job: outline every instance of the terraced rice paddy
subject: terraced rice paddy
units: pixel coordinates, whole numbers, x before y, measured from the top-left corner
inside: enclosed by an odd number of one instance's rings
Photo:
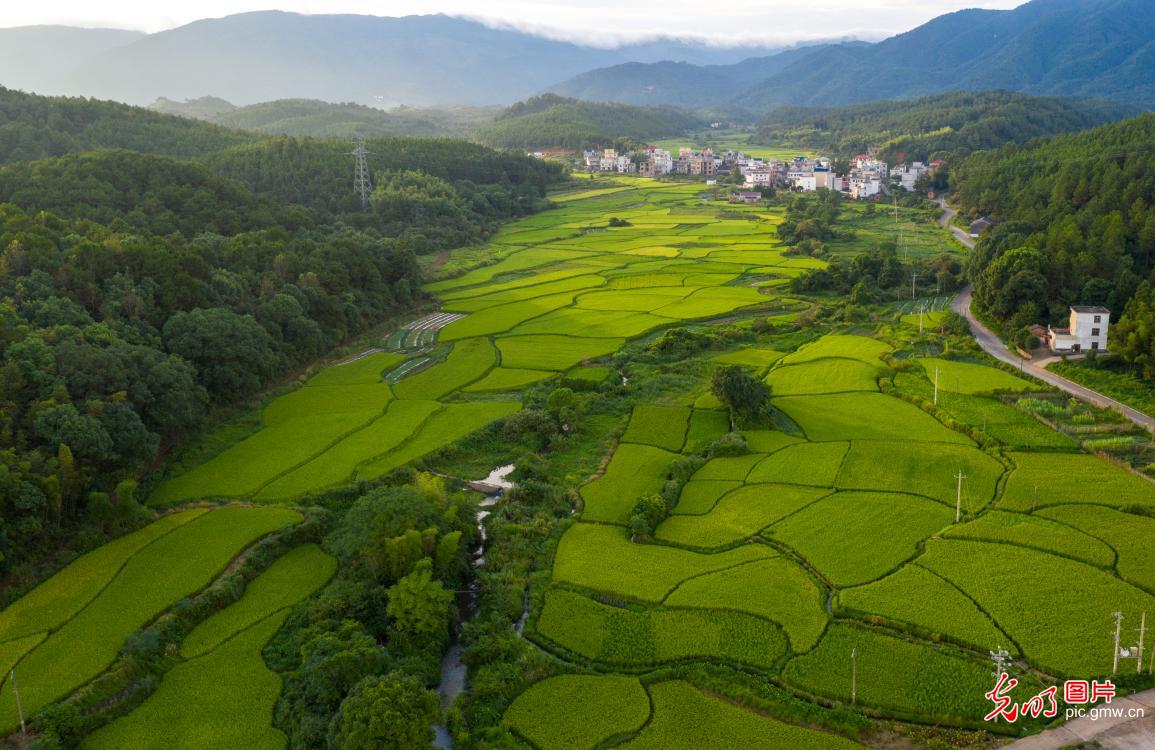
[[[86,750],[122,748],[169,748],[193,750],[230,750],[234,748],[283,748],[286,740],[284,734],[271,726],[273,708],[281,687],[281,679],[264,665],[260,651],[282,625],[291,607],[323,586],[336,570],[336,560],[311,543],[290,551],[249,584],[241,599],[206,620],[189,634],[180,651],[185,660],[166,674],[158,690],[134,711],[88,737],[83,745]]]
[[[6,638],[24,636],[21,647],[26,649],[14,666],[17,673],[23,710],[30,715],[97,676],[113,662],[125,638],[181,599],[205,587],[249,544],[274,530],[301,521],[299,512],[281,508],[226,507],[210,511],[189,511],[161,521],[77,560],[0,616],[0,630]],[[18,726],[18,714],[8,677],[0,692],[0,729],[10,730]],[[40,636],[40,640],[27,639],[28,635]]]
[[[558,542],[552,573],[525,630],[540,646],[603,675],[546,678],[515,700],[506,715],[507,725],[537,747],[858,747],[850,740],[758,715],[678,680],[646,674],[663,665],[725,664],[784,683],[804,698],[849,701],[848,652],[859,654],[858,705],[883,715],[978,726],[991,667],[973,655],[1002,645],[1053,676],[1098,676],[1109,669],[1109,650],[1085,647],[1103,641],[1114,611],[1155,612],[1154,520],[1130,511],[1155,505],[1152,483],[1078,450],[1073,441],[989,393],[1035,391],[1039,386],[996,368],[944,359],[898,360],[909,355],[870,335],[835,334],[803,344],[743,347],[701,355],[699,364],[744,366],[772,386],[772,405],[798,430],[746,430],[747,453],[713,457],[698,470],[651,539],[631,541],[626,525],[637,497],[663,491],[673,463],[731,430],[730,415],[710,393],[636,406],[604,472],[580,487],[581,513]],[[261,429],[197,467],[164,482],[149,500],[154,506],[207,498],[242,498],[284,503],[401,468],[518,411],[517,392],[549,379],[603,383],[632,373],[609,358],[631,339],[692,321],[798,313],[807,304],[787,297],[782,283],[823,261],[786,256],[774,233],[777,210],[706,204],[693,184],[633,180],[557,197],[560,207],[501,229],[493,243],[495,263],[427,285],[444,308],[386,337],[382,351],[325,370],[263,408]],[[248,541],[299,516],[267,507],[267,524],[235,522],[213,531],[160,587],[150,553],[234,509],[178,514],[90,554],[0,615],[0,667],[15,665],[31,705],[44,706],[106,668],[127,633],[212,577]],[[132,746],[149,731],[171,739],[195,718],[234,746],[279,747],[283,740],[265,720],[278,684],[258,657],[293,597],[308,588],[302,580],[251,586],[245,598],[199,628],[183,647],[180,663],[144,707],[92,738],[90,747]],[[11,692],[0,685],[0,719],[12,726]],[[198,702],[187,697],[217,681],[222,699]],[[121,581],[151,590],[126,607]],[[900,398],[932,400],[936,367],[940,392],[936,411]],[[976,440],[939,420],[944,413],[974,429]],[[630,226],[607,228],[609,216],[629,219]],[[961,523],[954,523],[962,473]]]

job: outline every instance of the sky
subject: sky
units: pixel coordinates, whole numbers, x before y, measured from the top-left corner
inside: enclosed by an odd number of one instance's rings
[[[435,13],[463,16],[559,38],[604,46],[658,36],[695,37],[717,42],[786,43],[792,40],[852,37],[874,40],[909,30],[941,14],[969,7],[1007,9],[1022,4],[1026,0],[727,0],[711,3],[693,0],[198,0],[190,3],[167,0],[44,0],[33,3],[4,0],[0,5],[0,27],[45,24],[122,28],[152,32],[174,27],[202,18],[218,17],[247,11],[275,9],[305,13],[352,13],[384,16]]]

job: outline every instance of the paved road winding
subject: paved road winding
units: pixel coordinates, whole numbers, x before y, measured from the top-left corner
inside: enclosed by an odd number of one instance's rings
[[[1040,360],[1026,360],[1006,347],[1000,338],[975,318],[970,309],[972,290],[969,285],[951,301],[951,309],[968,320],[972,333],[979,344],[988,354],[1021,370],[1084,401],[1119,412],[1128,419],[1151,432],[1155,432],[1155,419],[1122,403],[1045,369],[1047,364],[1054,362],[1056,358],[1048,358]]]
[[[1118,411],[1131,421],[1151,432],[1155,432],[1155,419],[1111,398],[1047,370],[1046,366],[1056,361],[1055,357],[1038,360],[1025,360],[1016,353],[1009,350],[999,337],[977,320],[971,312],[972,289],[969,285],[951,301],[951,309],[968,320],[972,333],[979,344],[990,355],[1078,398],[1101,407]],[[941,198],[939,204],[943,211],[939,218],[939,225],[950,228],[956,238],[969,248],[974,248],[975,240],[966,232],[950,223],[956,212]]]

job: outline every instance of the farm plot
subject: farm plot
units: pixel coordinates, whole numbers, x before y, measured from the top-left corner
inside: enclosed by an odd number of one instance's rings
[[[759,304],[768,301],[767,297],[748,287],[706,286],[684,299],[654,310],[655,315],[667,318],[683,319],[702,318],[730,313],[741,308]],[[696,278],[693,283],[689,277],[686,284],[701,284],[718,283],[717,279]]]
[[[441,332],[440,340],[447,341],[505,333],[525,322],[548,314],[570,305],[578,292],[570,291],[490,307],[471,314],[447,326]]]
[[[515,700],[504,715],[504,723],[520,735],[528,739],[540,750],[591,750],[605,740],[615,735],[636,732],[650,717],[650,704],[645,690],[636,678],[612,675],[561,675],[535,683]]]
[[[392,396],[388,385],[379,382],[368,384],[355,384],[335,386],[308,385],[279,397],[270,403],[262,414],[262,421],[267,427],[291,420],[335,414],[347,414],[352,421],[368,415],[380,414]]]
[[[84,748],[172,748],[194,750],[229,750],[236,747],[284,747],[284,735],[271,727],[273,707],[280,690],[280,678],[266,668],[260,651],[279,627],[291,607],[322,587],[336,571],[336,560],[311,543],[291,550],[250,583],[241,599],[209,618],[192,631],[182,646],[181,654],[187,661],[167,673],[159,689],[138,708],[90,737]]]
[[[625,338],[596,338],[554,335],[521,335],[501,338],[496,342],[501,355],[502,367],[556,371],[566,370],[584,361],[596,359],[618,350],[625,342]]]
[[[1028,414],[993,398],[952,393],[943,390],[939,395],[937,407],[960,421],[980,429],[987,435],[1010,447],[1017,448],[1049,448],[1076,450],[1078,446],[1071,438],[1050,428]],[[927,378],[900,372],[895,378],[895,383],[902,391],[916,395],[928,400],[933,399],[933,386]]]
[[[803,568],[788,558],[780,556],[751,562],[686,580],[663,601],[667,606],[740,611],[764,617],[781,625],[789,638],[792,651],[798,653],[809,650],[816,644],[828,622],[824,609],[825,593]]]
[[[321,370],[307,381],[306,387],[319,386],[339,386],[381,383],[383,373],[404,361],[404,355],[387,352],[376,352],[344,363],[331,366]]]
[[[1069,526],[1037,516],[1001,511],[991,511],[970,522],[953,527],[943,534],[946,538],[999,542],[1032,548],[1082,561],[1103,568],[1112,568],[1116,559],[1114,549],[1098,539]]]
[[[1155,544],[1151,544],[1155,536],[1155,519],[1121,512],[1100,506],[1086,505],[1069,505],[1044,509],[1038,514],[1076,528],[1110,545],[1118,556],[1115,566],[1121,577],[1155,594]]]
[[[694,474],[692,479],[696,481],[717,481],[721,480],[744,481],[755,465],[765,458],[766,454],[755,453],[737,456],[728,456],[711,459]]]
[[[470,290],[474,294],[460,299],[446,301],[443,305],[449,309],[471,313],[499,305],[532,299],[565,292],[589,290],[603,285],[607,282],[604,277],[589,273],[581,275],[565,277],[561,279],[517,287],[500,291],[491,291],[487,293],[479,293],[483,290]]]
[[[429,292],[437,292],[479,285],[505,274],[510,274],[565,261],[575,261],[589,256],[594,253],[555,248],[533,248],[513,253],[497,263],[477,269],[458,277],[430,284],[425,287]]]
[[[743,482],[739,481],[711,480],[692,480],[683,486],[678,503],[672,512],[676,514],[687,515],[703,515],[713,509],[720,498],[729,492],[743,486]]]
[[[393,402],[383,416],[339,442],[319,456],[303,464],[266,485],[253,497],[261,501],[276,501],[298,497],[309,492],[340,485],[349,481],[359,465],[396,448],[415,434],[424,422],[443,407],[440,403],[433,401],[400,400]]]
[[[978,512],[994,499],[997,483],[1006,469],[998,460],[972,446],[937,443],[856,440],[852,442],[835,483],[839,489],[875,490],[918,494],[955,506],[958,493],[957,475],[961,471],[965,477],[962,489],[963,510]]]
[[[712,361],[722,364],[735,364],[764,369],[772,365],[785,355],[781,352],[768,349],[751,347],[721,354],[714,357]]]
[[[893,622],[903,623],[968,644],[981,650],[989,650],[1000,647],[1015,651],[1009,639],[979,608],[973,601],[947,581],[917,564],[910,564],[885,578],[867,585],[846,589],[838,593],[838,602],[841,607],[867,615],[879,615]]]
[[[493,346],[486,338],[457,341],[445,361],[397,383],[393,389],[399,399],[435,400],[481,378],[496,365],[497,354]]]
[[[745,480],[750,483],[760,483],[773,482],[830,488],[834,485],[844,458],[850,445],[847,441],[826,443],[805,443],[788,446],[772,454],[755,465]]]
[[[897,398],[878,393],[852,393],[821,396],[791,396],[772,399],[773,403],[799,425],[811,441],[833,441],[849,439],[902,440],[933,441],[973,445],[969,438],[946,427],[921,409]]]
[[[943,648],[909,642],[877,632],[835,623],[829,628],[816,649],[789,662],[782,674],[787,682],[812,693],[848,702],[850,698],[851,674],[847,662],[852,649],[856,652],[857,699],[861,704],[937,718],[955,717],[977,722],[989,709],[990,704],[984,696],[991,686],[990,664],[964,658]],[[1022,677],[1024,683],[1019,700],[1024,700],[1028,691],[1024,687],[1032,681]]]
[[[649,602],[660,602],[680,583],[689,578],[742,563],[774,556],[775,552],[764,545],[753,544],[714,554],[704,554],[676,548],[657,545],[641,545],[630,542],[623,529],[599,524],[577,523],[566,532],[559,544],[554,569],[554,581]]]
[[[880,365],[880,356],[890,351],[890,346],[875,339],[859,336],[830,334],[802,347],[795,352],[786,356],[782,361],[787,364],[798,364],[826,358],[841,358],[854,359],[873,366]]]
[[[776,430],[745,430],[740,433],[746,441],[749,450],[755,453],[769,454],[789,446],[805,442],[801,439]]]
[[[679,287],[664,287],[657,290],[635,291],[611,291],[586,293],[577,298],[575,307],[588,310],[635,312],[651,312],[689,294],[692,290]],[[661,294],[651,293],[660,290]]]
[[[714,440],[730,431],[730,416],[728,412],[709,410],[695,409],[692,413],[683,451],[687,453],[692,453],[705,450]]]
[[[205,587],[245,547],[274,530],[302,520],[298,512],[280,508],[224,507],[189,520],[135,552],[100,592],[23,658],[16,667],[24,711],[31,714],[97,676],[113,662],[126,637],[179,600]],[[11,686],[6,681],[0,690],[0,731],[16,727],[18,719]]]
[[[622,438],[623,442],[649,445],[671,451],[680,451],[685,441],[691,410],[687,407],[675,407],[640,405],[634,408],[626,431]]]
[[[497,367],[492,370],[482,379],[462,388],[462,391],[468,393],[505,391],[516,390],[540,381],[552,377],[553,373],[538,370],[516,369]]]
[[[624,524],[628,519],[637,498],[643,495],[659,492],[666,478],[670,464],[678,458],[676,454],[652,446],[623,443],[616,450],[603,475],[582,487],[580,492],[584,502],[583,519]]]
[[[937,376],[939,389],[956,393],[971,394],[1005,391],[1022,391],[1039,390],[1040,386],[999,369],[979,364],[932,358],[918,359],[932,383]]]
[[[879,391],[878,379],[882,371],[881,363],[877,366],[854,360],[828,358],[814,360],[799,364],[781,366],[771,370],[765,379],[773,394],[781,396],[824,394],[859,391]]]
[[[745,710],[728,702],[707,696],[686,682],[671,681],[655,684],[649,688],[653,704],[653,718],[634,740],[620,746],[625,750],[725,750],[733,748],[752,750],[861,750],[863,746],[848,739],[785,723]]]
[[[1010,474],[999,506],[1009,510],[1026,510],[1070,503],[1089,503],[1121,507],[1131,504],[1155,506],[1155,484],[1094,456],[1083,454],[1056,454],[1016,452],[1007,454],[1016,467]],[[1052,481],[1060,476],[1063,481]]]
[[[649,666],[678,661],[707,658],[728,660],[766,669],[788,651],[786,640],[777,626],[761,618],[738,612],[714,610],[624,607],[602,604],[574,592],[555,588],[547,592],[545,604],[537,625],[540,634],[561,646],[594,661],[615,666]]]
[[[143,528],[114,540],[78,558],[63,569],[0,612],[0,644],[38,634],[43,634],[59,627],[95,598],[104,587],[114,578],[129,559],[143,548],[179,527],[205,514],[208,509],[195,509],[167,515]]]
[[[448,404],[428,418],[410,439],[394,449],[362,464],[357,468],[356,478],[375,479],[410,462],[455,442],[491,423],[517,412],[521,408],[518,402],[469,402]]]
[[[149,498],[149,505],[162,505],[200,498],[227,497],[244,497],[252,494],[281,474],[317,456],[344,437],[356,431],[377,417],[379,412],[360,414],[336,413],[289,419],[266,427],[202,464],[165,482]]]
[[[953,511],[938,503],[914,496],[871,492],[838,492],[781,521],[764,532],[765,536],[789,547],[810,563],[833,584],[840,587],[864,583],[880,577],[917,554],[917,545],[945,527],[954,519]]]
[[[1114,621],[1111,612],[1120,611],[1132,618],[1142,611],[1155,612],[1155,597],[1097,568],[1065,558],[1010,545],[981,542],[944,540],[929,542],[918,563],[949,580],[973,598],[1017,644],[1033,663],[1053,674],[1086,677],[1107,674],[1111,668],[1111,649],[1088,649],[1085,644],[1102,642]]]
[[[228,639],[254,625],[272,613],[293,606],[324,586],[336,571],[336,559],[325,553],[317,544],[304,544],[286,553],[246,586],[243,596],[236,602],[210,617],[195,628],[182,643],[180,653],[186,659],[196,658],[218,647]]]
[[[753,536],[771,524],[811,504],[828,493],[827,489],[767,484],[748,484],[727,494],[705,515],[673,515],[658,526],[655,537],[663,541],[688,547],[711,549],[733,544]]]
[[[617,311],[587,310],[570,307],[553,311],[517,326],[510,331],[511,335],[547,334],[619,339],[635,337],[652,330],[676,322],[670,318],[648,313],[622,313]]]
[[[90,735],[81,746],[83,750],[119,750],[126,748],[145,750],[232,750],[236,748],[259,750],[280,750],[286,746],[286,736],[272,725],[272,711],[281,687],[281,679],[265,665],[261,657],[261,650],[280,628],[289,613],[284,609],[241,633],[205,656],[178,665],[169,671],[157,691],[136,711]]]

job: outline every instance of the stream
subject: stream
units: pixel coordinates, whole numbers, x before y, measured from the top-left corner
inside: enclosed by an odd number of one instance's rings
[[[484,521],[490,514],[490,510],[500,499],[505,490],[511,489],[513,485],[507,478],[516,468],[512,463],[493,469],[489,475],[475,484],[483,484],[497,489],[496,493],[485,498],[478,503],[479,510],[476,515],[476,522],[479,535],[479,543],[472,556],[470,565],[474,573],[465,591],[459,593],[459,604],[462,624],[474,615],[480,593],[476,572],[485,562],[485,549],[487,537]],[[443,656],[441,663],[441,679],[438,690],[443,710],[448,709],[465,689],[467,669],[461,658],[460,626],[451,646]],[[434,725],[435,737],[434,748],[452,748],[452,739],[445,725]],[[528,613],[528,590],[523,611],[515,626],[515,630],[520,636]]]

